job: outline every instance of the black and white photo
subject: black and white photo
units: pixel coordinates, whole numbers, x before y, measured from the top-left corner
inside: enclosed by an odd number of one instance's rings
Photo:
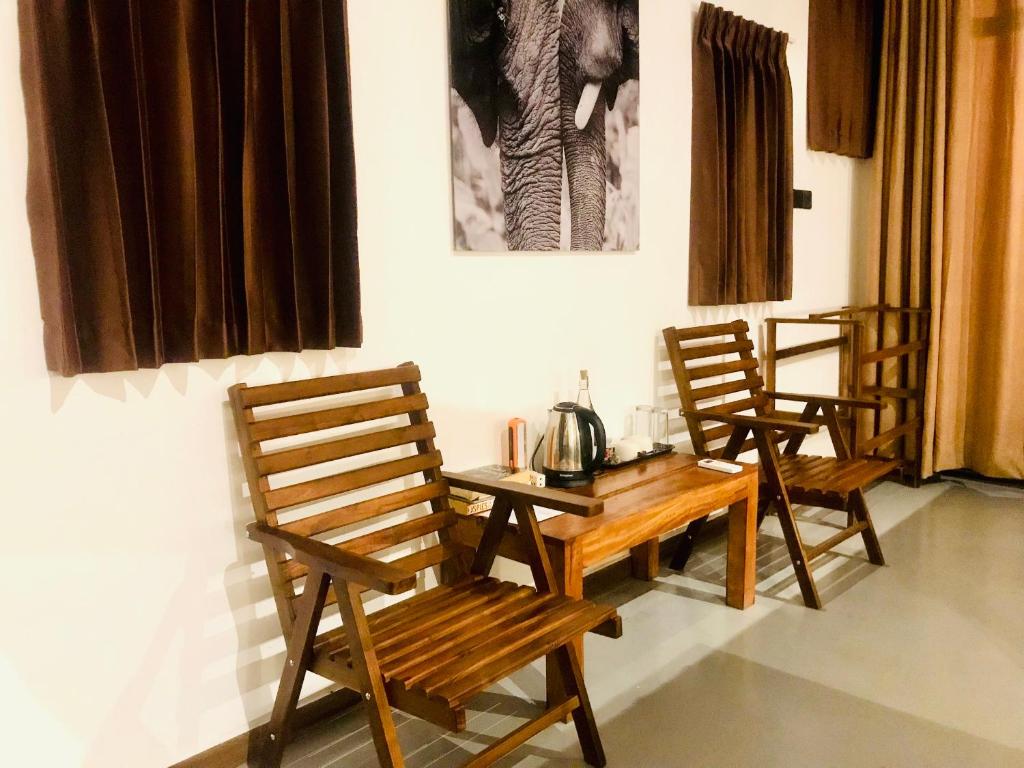
[[[449,32],[454,238],[457,251],[635,251],[639,246],[639,0],[449,0]]]

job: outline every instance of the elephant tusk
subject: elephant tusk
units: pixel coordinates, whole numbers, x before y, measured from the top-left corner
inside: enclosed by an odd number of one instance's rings
[[[584,130],[589,123],[601,91],[602,83],[594,81],[588,81],[584,87],[581,95],[575,115],[575,124],[578,130]]]

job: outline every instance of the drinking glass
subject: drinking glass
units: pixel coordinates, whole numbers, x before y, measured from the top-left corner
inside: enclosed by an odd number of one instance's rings
[[[664,445],[669,444],[669,411],[666,409],[652,409],[651,417],[652,431],[652,439],[656,448],[659,444]]]
[[[654,415],[655,409],[648,405],[637,405],[634,410],[633,429],[633,437],[638,438],[638,446],[640,450],[645,452],[649,450],[655,440],[654,435],[654,426],[655,428]]]

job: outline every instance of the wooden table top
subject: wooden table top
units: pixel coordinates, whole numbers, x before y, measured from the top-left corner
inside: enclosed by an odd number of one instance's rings
[[[728,474],[697,467],[697,457],[681,453],[674,453],[618,469],[601,470],[591,485],[565,490],[569,492],[604,500],[603,514],[588,518],[565,514],[540,522],[540,528],[545,537],[566,540],[576,538],[624,517],[646,514],[668,505],[684,503],[703,504],[709,496],[727,496],[733,487],[739,489],[747,487],[750,475],[758,472],[757,464],[743,464],[744,468],[740,473]]]

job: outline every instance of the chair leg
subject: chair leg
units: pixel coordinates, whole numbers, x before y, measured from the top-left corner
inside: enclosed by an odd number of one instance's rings
[[[688,525],[677,546],[670,563],[670,569],[677,571],[683,571],[689,558],[692,553],[696,539],[707,522],[708,517],[707,516],[695,520]]]
[[[779,458],[776,445],[761,429],[754,433],[762,466],[765,473],[771,498],[766,500],[774,505],[783,533],[805,604],[809,607],[820,609],[822,604],[813,579],[785,485],[779,467]]]
[[[580,702],[578,707],[572,712],[572,716],[584,757],[586,763],[597,768],[603,768],[607,763],[596,722],[587,692],[580,663],[573,643],[567,643],[554,651],[554,656],[560,670],[566,697],[577,696]]]
[[[304,677],[310,663],[312,646],[323,609],[330,580],[324,573],[311,572],[307,577],[306,586],[299,603],[296,619],[287,646],[286,661],[282,674],[266,736],[259,760],[261,768],[278,768],[281,763],[288,732],[288,723],[297,705]]]
[[[808,563],[792,509],[787,497],[781,502],[776,502],[776,510],[804,601],[807,607],[818,609],[823,607]]]
[[[336,582],[335,589],[338,596],[338,603],[350,645],[353,667],[362,686],[372,736],[381,768],[403,768],[404,764],[390,707],[362,603],[360,588],[344,582]]]
[[[865,498],[862,490],[856,490],[850,494],[849,501],[850,510],[857,520],[868,524],[862,534],[869,560],[873,565],[886,565],[875,529],[869,513]]]

